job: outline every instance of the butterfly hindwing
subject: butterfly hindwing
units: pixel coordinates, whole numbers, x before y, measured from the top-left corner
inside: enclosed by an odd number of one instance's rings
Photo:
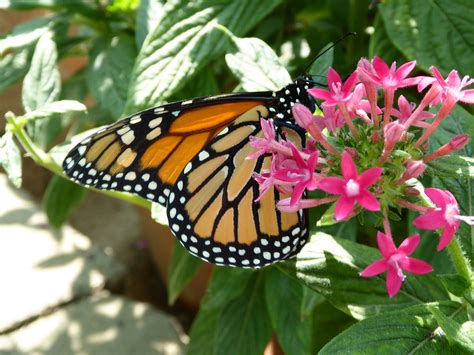
[[[185,247],[193,254],[205,260],[216,264],[245,267],[261,267],[289,257],[299,250],[307,238],[307,216],[305,212],[285,213],[276,209],[275,202],[281,198],[280,193],[272,188],[261,201],[255,202],[258,195],[258,185],[252,177],[254,171],[259,172],[270,165],[271,156],[262,156],[255,160],[244,159],[255,150],[249,144],[249,135],[261,136],[260,117],[268,117],[269,113],[266,106],[260,105],[239,116],[236,120],[207,144],[186,166],[172,189],[168,199],[168,217],[171,230]]]
[[[95,133],[77,145],[68,155],[63,163],[64,172],[75,181],[82,184],[100,189],[130,192],[141,196],[149,200],[165,205],[167,197],[186,164],[203,149],[206,144],[221,131],[243,113],[254,107],[272,99],[271,93],[262,92],[251,94],[236,94],[213,96],[169,104],[143,111],[125,118]]]

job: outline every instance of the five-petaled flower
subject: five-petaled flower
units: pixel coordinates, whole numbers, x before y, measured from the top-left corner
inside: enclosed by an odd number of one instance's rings
[[[443,229],[440,241],[436,250],[440,251],[449,244],[459,227],[460,219],[459,207],[456,200],[452,194],[448,191],[435,188],[426,188],[424,192],[438,208],[429,208],[424,214],[416,218],[412,223],[418,228],[428,230],[435,230],[441,228]]]
[[[327,177],[320,180],[318,187],[325,192],[332,194],[341,195],[336,203],[334,218],[338,221],[345,219],[353,210],[356,201],[364,208],[370,211],[376,211],[380,210],[380,204],[376,197],[366,190],[367,188],[374,184],[379,178],[383,171],[383,168],[370,168],[358,175],[357,169],[352,158],[348,152],[344,151],[341,162],[342,178],[338,177]]]
[[[350,100],[353,94],[352,90],[358,80],[357,73],[353,72],[347,79],[344,84],[338,73],[331,67],[328,72],[328,85],[329,91],[322,89],[316,88],[307,90],[309,93],[316,98],[324,100],[324,104],[328,106],[333,106],[339,104],[345,103]]]
[[[383,258],[374,262],[365,268],[359,275],[363,277],[369,277],[377,275],[387,271],[386,282],[386,287],[390,298],[396,295],[399,291],[403,282],[406,277],[403,273],[403,271],[415,274],[425,274],[433,271],[432,266],[421,260],[409,257],[416,249],[420,241],[420,236],[416,234],[405,239],[397,249],[393,241],[390,237],[379,231],[377,234],[377,243]]]

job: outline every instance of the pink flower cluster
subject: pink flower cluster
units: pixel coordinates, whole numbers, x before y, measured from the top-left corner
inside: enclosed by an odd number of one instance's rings
[[[413,188],[412,180],[425,172],[427,162],[449,154],[464,147],[470,139],[463,133],[435,151],[428,154],[428,139],[444,119],[449,116],[457,102],[474,104],[474,89],[464,89],[474,81],[468,77],[461,79],[454,69],[445,80],[436,68],[431,68],[433,76],[408,77],[416,65],[415,61],[406,63],[397,68],[395,61],[390,67],[377,56],[372,61],[361,59],[356,69],[344,82],[336,71],[330,67],[328,74],[328,90],[320,88],[308,89],[309,94],[322,102],[314,114],[302,104],[295,104],[292,109],[295,122],[307,132],[306,146],[301,147],[286,136],[282,137],[277,136],[272,120],[261,119],[263,137],[251,137],[251,145],[258,150],[247,158],[253,159],[265,154],[272,154],[271,169],[253,175],[260,187],[260,199],[274,187],[284,196],[276,205],[282,212],[293,212],[302,208],[309,208],[329,203],[335,203],[334,217],[336,221],[348,220],[363,210],[380,213],[384,222],[385,233],[378,232],[377,242],[383,258],[368,266],[360,275],[364,277],[374,276],[387,270],[387,290],[390,298],[397,294],[405,277],[402,271],[418,274],[432,272],[431,266],[422,261],[410,257],[420,242],[419,234],[409,237],[397,248],[392,240],[388,216],[389,209],[404,207],[421,213],[412,223],[418,228],[428,230],[441,230],[438,252],[451,242],[461,220],[473,225],[474,218],[460,215],[459,207],[453,195],[448,191],[428,187],[424,191],[433,204],[432,208],[409,201],[419,197],[419,191]],[[400,89],[416,85],[421,96],[418,105],[409,102],[406,97],[398,93]],[[316,189],[328,194],[321,198],[310,198]],[[441,106],[436,115],[426,110],[437,105]]]

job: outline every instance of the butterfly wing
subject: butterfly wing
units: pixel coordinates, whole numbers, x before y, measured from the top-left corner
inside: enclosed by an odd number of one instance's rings
[[[211,139],[243,113],[256,106],[271,100],[273,95],[269,92],[244,93],[214,96],[174,103],[146,110],[123,119],[95,133],[80,143],[68,154],[63,163],[63,169],[70,178],[79,183],[100,189],[130,192],[164,205],[171,189],[185,166],[194,156],[198,154]]]
[[[268,117],[267,106],[261,105],[251,109],[236,119],[223,131],[206,145],[186,166],[171,191],[168,201],[168,216],[170,228],[183,245],[193,254],[211,263],[225,265],[258,268],[286,258],[297,252],[306,241],[308,233],[306,212],[289,213],[281,212],[276,209],[275,203],[280,197],[280,193],[272,188],[261,201],[254,202],[258,195],[258,184],[252,177],[252,173],[270,167],[271,156],[262,156],[254,161],[245,159],[253,150],[249,143],[249,135],[261,135],[260,117]],[[301,139],[296,132],[292,131],[292,140]]]

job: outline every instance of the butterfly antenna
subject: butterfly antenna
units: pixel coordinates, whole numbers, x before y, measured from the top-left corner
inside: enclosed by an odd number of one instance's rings
[[[307,74],[307,72],[308,70],[315,61],[326,53],[333,48],[339,43],[348,37],[353,35],[357,35],[357,33],[355,32],[349,32],[342,37],[335,41],[332,45],[327,48],[322,52],[315,57],[306,67],[303,72],[303,74]]]

